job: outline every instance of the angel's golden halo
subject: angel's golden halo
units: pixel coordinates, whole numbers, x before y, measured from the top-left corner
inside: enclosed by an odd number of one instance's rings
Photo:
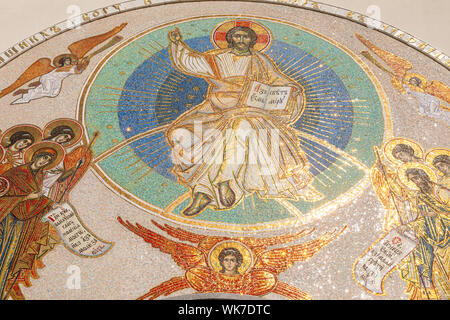
[[[443,149],[436,149],[430,150],[427,154],[425,158],[425,162],[431,167],[434,167],[433,163],[435,158],[442,155],[446,155],[446,156],[450,157],[450,151],[449,149],[445,149],[441,148]],[[439,174],[441,174],[440,172]]]
[[[385,144],[384,151],[384,153],[388,160],[395,164],[401,165],[404,163],[403,162],[393,156],[393,149],[398,145],[402,145],[400,144],[406,145],[410,147],[414,150],[414,156],[423,160],[424,152],[420,145],[413,141],[405,138],[395,138],[390,140]]]
[[[415,162],[413,162],[405,164],[398,169],[398,175],[400,180],[402,184],[409,188],[411,190],[413,190],[418,191],[419,189],[415,183],[409,179],[407,173],[409,169],[418,169],[424,171],[428,176],[432,182],[436,183],[437,181],[437,177],[433,169],[428,166],[427,165]]]
[[[223,268],[219,260],[219,256],[221,252],[225,250],[234,251],[238,251],[242,257],[242,262],[238,269],[239,274],[244,274],[253,264],[253,256],[250,249],[242,243],[237,241],[227,240],[228,241],[223,241],[215,245],[210,251],[208,260],[211,268],[217,272],[221,272]]]

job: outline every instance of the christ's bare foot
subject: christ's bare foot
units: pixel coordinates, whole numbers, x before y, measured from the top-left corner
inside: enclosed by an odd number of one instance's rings
[[[192,202],[189,207],[185,208],[182,212],[183,215],[189,217],[193,217],[198,215],[204,211],[211,202],[211,198],[207,195],[203,193],[196,193]]]
[[[232,206],[235,203],[236,199],[235,193],[234,193],[229,184],[229,181],[225,181],[227,182],[223,182],[219,183],[219,195],[220,201],[222,205],[228,208]]]

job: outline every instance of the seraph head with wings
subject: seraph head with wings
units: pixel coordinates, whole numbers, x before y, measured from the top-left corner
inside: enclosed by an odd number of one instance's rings
[[[162,296],[167,296],[175,292],[186,289],[193,289],[199,293],[226,293],[257,296],[261,296],[271,293],[279,294],[291,299],[310,300],[310,296],[298,288],[278,280],[277,276],[291,267],[295,262],[306,261],[323,248],[342,234],[346,227],[338,231],[328,232],[315,239],[303,243],[280,248],[270,249],[268,248],[292,242],[311,234],[314,230],[304,231],[268,238],[235,237],[237,238],[200,235],[167,225],[163,226],[153,221],[154,225],[171,236],[183,242],[177,242],[156,233],[138,224],[134,225],[118,217],[118,221],[128,229],[149,243],[163,252],[171,255],[173,259],[185,272],[184,276],[175,277],[153,288],[148,292],[137,299],[141,300],[148,299],[152,300]]]
[[[122,24],[105,33],[87,38],[74,42],[68,46],[68,51],[71,53],[66,53],[59,55],[52,60],[49,58],[41,58],[36,61],[22,73],[16,81],[8,87],[4,89],[0,92],[0,98],[5,96],[33,80],[60,68],[69,68],[79,64],[80,68],[80,73],[85,68],[93,56],[102,52],[122,40],[122,37],[118,36],[114,37],[114,36],[126,27],[127,23]],[[106,45],[92,53],[88,55],[91,50],[112,37],[114,38]],[[30,83],[30,87],[35,87],[39,85],[39,82]],[[15,95],[23,93],[20,89]]]

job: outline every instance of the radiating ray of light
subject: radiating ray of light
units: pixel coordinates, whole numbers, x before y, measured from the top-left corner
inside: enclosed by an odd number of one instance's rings
[[[301,129],[304,128],[305,128],[312,131],[320,133],[321,132],[326,132],[327,134],[331,134],[333,135],[337,133],[335,132],[331,132],[327,130],[323,129],[322,128],[318,130],[318,128],[313,126],[302,123],[303,124],[297,127]]]
[[[311,130],[315,130],[319,129],[319,131],[323,131],[328,133],[331,134],[336,134],[336,132],[329,131],[325,129],[321,128],[319,128],[316,126],[315,126],[308,124],[304,123],[302,123],[299,125],[300,127],[305,126],[309,129]]]
[[[168,118],[166,119],[170,118],[170,115],[174,115],[176,113],[172,111],[174,110],[167,110],[169,111],[159,112],[157,114],[158,118]]]
[[[128,110],[120,110],[104,111],[100,111],[98,112],[99,114],[104,113],[124,113],[140,111],[145,111],[141,109],[130,109]],[[148,109],[147,110],[151,111],[154,109]]]
[[[314,57],[318,59],[318,60],[306,65],[305,64],[301,65],[305,67],[301,68],[296,68],[296,70],[293,70],[293,74],[307,74],[311,72],[313,70],[309,69],[311,68],[317,64],[320,64],[313,69],[314,70],[318,68],[325,67],[326,67],[326,64],[322,59],[329,57],[330,55],[324,56],[326,57],[319,58],[319,56],[329,49],[325,49],[325,50],[315,56]],[[309,61],[313,59],[308,60]]]
[[[343,63],[340,63],[333,66],[328,67],[328,66],[323,69],[311,74],[303,75],[301,75],[304,81],[308,81],[309,78],[315,75],[317,75],[329,70],[332,70],[333,68],[338,66],[342,64]]]
[[[314,51],[318,48],[316,47],[314,47],[311,51],[306,54],[300,59],[296,61],[293,65],[289,67],[284,70],[285,72],[285,73],[289,71],[292,67],[296,67],[297,68],[299,63],[300,63],[310,55]],[[294,70],[296,70],[295,68]]]
[[[104,88],[108,89],[124,91],[134,92],[146,94],[151,95],[149,92],[145,91],[132,90],[130,89],[118,88],[106,86],[99,85],[95,85],[95,86]]]
[[[178,84],[182,82],[183,80],[183,78],[177,77],[173,72],[165,75],[157,71],[154,72],[158,74],[161,76],[167,76],[167,79],[169,79],[173,81],[176,81],[176,84]],[[174,78],[173,80],[169,78]]]
[[[151,123],[155,124],[159,124],[159,120],[157,119],[152,119],[154,120],[144,122],[140,122],[138,126],[140,128],[142,128],[144,125],[153,124]]]
[[[333,184],[336,184],[336,181],[329,177],[324,171],[325,170],[326,170],[326,167],[321,164],[322,163],[316,162],[314,162],[318,165],[319,165],[325,169],[319,169],[313,162],[310,162],[310,163],[319,173],[319,174],[323,176]]]
[[[321,100],[325,98],[337,98],[336,94],[333,92],[328,92],[324,93],[320,93],[312,94],[308,95],[308,100],[311,99],[317,100]]]
[[[280,64],[280,59],[286,56],[283,52],[282,54],[279,54],[281,55],[277,57],[275,61],[275,64],[278,65]]]
[[[318,71],[313,73],[308,73],[310,72],[305,73],[299,72],[292,76],[297,77],[301,77],[303,81],[309,81],[308,79],[312,77],[313,76],[320,74],[326,71],[330,70],[330,67],[321,65],[317,68],[313,69],[316,70],[320,68],[322,69]]]
[[[155,168],[164,162],[171,157],[167,157],[162,160],[149,171],[138,179],[136,182],[136,183],[143,179],[146,176],[151,173],[154,169]]]
[[[153,151],[152,153],[148,154],[134,162],[125,167],[124,169],[127,169],[135,165],[141,161],[144,162],[143,160],[149,157],[159,151],[167,147],[167,146],[165,143],[163,146]],[[133,173],[131,174],[135,174],[138,170]],[[143,165],[146,166],[147,164]]]
[[[322,112],[326,112],[331,113],[329,112],[349,113],[355,113],[370,114],[370,112],[356,109],[358,110],[353,110],[353,106],[348,106],[348,108],[343,107],[323,106],[309,106],[304,109],[313,110],[319,110]]]
[[[175,91],[178,87],[173,85],[160,82],[159,82],[152,78],[149,78],[145,80],[147,81],[142,82],[145,84],[149,84],[153,86],[153,85],[162,86],[168,89],[175,89]]]
[[[327,81],[321,80],[319,81],[314,81],[316,82],[310,81],[303,83],[303,86],[308,89],[305,90],[315,89],[324,86],[321,84],[329,85],[329,82]]]
[[[328,126],[329,123],[327,121],[326,124],[322,124],[322,121],[319,121],[307,118],[308,119],[304,119],[302,123],[307,123],[313,125],[320,128],[317,129],[321,129],[320,127],[328,128],[329,129],[334,130],[339,129],[336,126],[332,127]]]
[[[299,65],[289,72],[289,74],[293,74],[292,73],[297,71],[300,68],[310,61],[311,61],[316,58],[328,50],[326,49],[320,52],[316,55],[313,56]],[[314,50],[317,48],[312,49]]]
[[[294,62],[293,62],[297,57],[294,55],[289,61],[282,65],[279,65],[280,69],[284,70],[283,71],[284,74],[285,72],[285,70],[290,66],[294,64]]]
[[[318,153],[305,145],[303,145],[302,148],[303,148],[310,151],[310,153],[312,153],[324,161],[328,164],[328,168],[324,166],[326,168],[325,170],[331,171],[330,166],[336,165],[335,164],[335,163],[323,157]],[[335,172],[332,172],[335,175],[341,179],[343,179],[343,177]],[[335,166],[341,170],[341,171],[346,172],[348,172],[342,168],[341,168],[338,166]],[[316,162],[321,164],[323,167],[323,164],[320,161],[316,160]]]
[[[146,142],[139,145],[134,148],[130,148],[130,149],[118,154],[117,154],[112,157],[116,158],[125,154],[129,152],[132,152],[136,150],[137,149],[141,148],[141,147],[151,143],[160,139],[163,139],[164,137],[164,136],[162,137],[158,137],[149,141]]]
[[[160,66],[162,68],[170,73],[174,70],[173,66],[169,64],[165,61],[156,55],[146,55],[139,51],[138,52],[138,53],[146,57],[146,58]],[[156,60],[152,58],[154,57],[158,59],[164,63],[165,64],[162,64],[157,61],[154,61]],[[150,52],[144,48],[141,49],[143,49],[148,52]],[[169,67],[169,68],[167,67],[168,65]]]
[[[162,94],[159,92],[162,92],[166,95],[164,96],[168,96],[172,97],[173,95],[177,90],[175,89],[162,88],[160,87],[157,89],[156,89],[153,87],[146,87],[151,89],[147,91],[153,95],[157,95]]]
[[[323,68],[327,68],[327,65],[323,64],[323,62],[319,61],[317,61],[313,63],[299,70],[298,70],[294,73],[291,75],[296,77],[299,76],[303,78],[306,78],[305,75],[309,74],[315,70]],[[311,69],[312,66],[316,66],[315,67]],[[317,63],[317,66],[314,65],[316,65]]]
[[[323,135],[317,132],[309,130],[306,128],[301,128],[300,130],[313,135],[317,135],[322,137],[326,139],[327,141],[332,139],[332,137],[325,135]]]
[[[176,82],[168,78],[168,77],[164,79],[160,77],[159,78],[156,74],[160,75],[159,74],[159,73],[155,71],[153,75],[153,77],[162,81],[164,82],[162,83],[167,83],[167,82],[173,85],[179,86],[179,82]]]
[[[159,97],[161,98],[156,97],[152,97],[144,101],[154,102],[161,101],[167,102],[171,102],[172,100],[172,98],[164,97]],[[119,99],[118,102],[120,101],[123,102],[141,102],[145,100],[133,100]],[[139,104],[133,104],[130,106],[139,106]],[[113,100],[108,100],[111,101],[115,101]],[[116,98],[115,100],[117,100]]]
[[[172,81],[167,78],[165,78],[165,79],[156,75],[157,74],[159,73],[155,72],[154,72],[152,76],[154,80],[155,79],[162,81],[162,83],[169,84],[174,86],[178,86],[179,84],[179,83]]]
[[[323,85],[321,86],[317,86],[314,88],[305,88],[305,93],[307,96],[312,95],[318,93],[328,92],[338,94],[337,92],[327,85]]]
[[[317,92],[321,92],[327,90],[331,92],[334,92],[331,87],[327,84],[323,85],[317,86],[313,89],[322,88],[322,89],[315,90],[309,89],[305,89],[305,94],[307,95],[312,94]]]
[[[119,164],[121,164],[130,159],[136,157],[137,159],[138,155],[139,155],[157,146],[162,144],[167,145],[165,142],[166,141],[161,141],[157,143],[152,145],[149,147],[139,151],[140,152],[134,152],[136,153],[120,161]]]
[[[305,113],[313,114],[313,115],[317,114],[322,116],[323,115],[329,116],[333,116],[337,118],[337,119],[342,117],[345,118],[357,119],[364,120],[370,120],[370,118],[362,117],[354,115],[348,115],[337,113],[339,114],[333,113],[324,113],[307,110]],[[330,117],[323,117],[326,119],[330,119]]]
[[[169,149],[159,155],[155,158],[151,159],[149,163],[144,163],[144,165],[140,167],[131,174],[134,175],[144,168],[149,166],[149,164],[157,159],[161,156],[170,152],[170,147]],[[158,151],[160,151],[167,147],[167,145],[166,145],[151,154],[147,155],[141,159],[144,159],[152,155]]]
[[[154,47],[153,47],[151,43],[149,43],[147,44],[155,50],[154,54],[149,51],[144,49],[147,53],[151,54],[151,56],[156,58],[163,63],[168,66],[169,66],[172,70],[173,66],[163,59],[156,54],[158,53],[162,53],[160,54],[164,55],[161,51]],[[169,56],[165,56],[168,57],[170,60],[170,57]]]
[[[109,99],[103,98],[100,100],[109,101],[115,101],[120,102],[118,101],[127,102],[155,102],[159,100],[165,101],[169,101],[171,102],[173,100],[165,98],[167,100],[159,99],[152,99],[138,100],[134,100],[120,99]],[[131,106],[133,106],[132,104]],[[136,104],[135,106],[137,106]]]
[[[158,123],[162,126],[169,125],[174,121],[172,119],[171,121],[164,122],[162,123]],[[144,129],[148,129],[150,130],[155,128],[153,126],[149,126],[147,127],[141,127]]]
[[[353,164],[338,154],[336,153],[339,156],[337,157],[333,154],[329,153],[334,151],[331,151],[331,150],[324,146],[322,146],[322,149],[317,146],[318,145],[313,145],[308,139],[301,136],[299,136],[299,138],[302,142],[303,144],[307,144],[316,149],[324,153],[333,158],[337,161],[339,161],[345,165],[346,166],[351,167],[354,165]]]
[[[340,121],[332,118],[333,119],[328,118],[313,116],[309,114],[304,114],[304,118],[305,117],[313,121],[320,121],[327,124],[335,126],[339,126]],[[351,121],[350,123],[352,123]]]
[[[296,133],[299,137],[308,139],[318,144],[322,147],[325,147],[331,151],[336,153],[352,161],[354,165],[355,165],[362,170],[367,174],[369,173],[369,168],[355,157],[351,155],[331,144],[327,141],[319,138],[306,132],[303,132],[297,129],[294,129]]]
[[[101,107],[134,107],[141,108],[145,110],[151,110],[153,109],[143,108],[144,107],[152,107],[159,106],[159,105],[163,106],[168,105],[166,106],[171,106],[171,104],[169,103],[164,102],[164,103],[153,104],[147,105],[137,105],[133,104],[127,105],[98,105]],[[157,102],[159,101],[154,101]]]
[[[318,100],[312,102],[320,102],[320,101],[332,103],[348,103],[363,102],[367,102],[367,100],[354,99],[346,100],[332,100],[314,99],[309,99],[312,100]],[[369,106],[365,106],[363,107],[367,107]],[[337,104],[336,106],[338,106]]]
[[[149,115],[152,113],[149,112],[145,112],[147,113],[137,113],[133,115],[138,116],[142,116],[142,118],[137,119],[139,120],[147,120],[149,119]],[[151,109],[152,112],[153,110],[152,115],[156,113],[154,112],[157,110]],[[156,117],[155,120],[157,120]]]
[[[134,95],[130,95],[118,93],[108,93],[108,92],[104,94],[108,95],[119,96],[119,97],[123,96],[124,97],[141,98],[142,96],[142,98],[146,98],[146,96]],[[172,95],[166,95],[164,96],[171,97],[172,97]]]
[[[306,123],[304,124],[308,124],[313,127],[320,130],[324,130],[322,129],[325,128],[332,130],[336,130],[338,128],[336,127],[329,127],[328,125],[316,122],[318,120],[314,120],[314,122],[313,122],[309,119],[304,119],[301,123],[301,124]],[[335,135],[335,132],[334,133]]]
[[[311,118],[321,119],[326,120],[330,120],[338,122],[342,122],[351,124],[355,122],[353,121],[352,121],[340,119],[336,117],[329,117],[321,116],[319,117],[315,115],[309,114],[308,113],[308,117]],[[304,115],[306,113],[305,111]]]

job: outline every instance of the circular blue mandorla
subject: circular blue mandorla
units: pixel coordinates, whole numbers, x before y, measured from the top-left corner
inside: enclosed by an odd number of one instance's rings
[[[311,185],[324,196],[320,201],[261,199],[256,193],[244,198],[238,206],[226,211],[216,211],[211,207],[197,217],[186,218],[180,213],[190,202],[190,190],[178,182],[172,171],[171,148],[166,140],[165,129],[181,115],[206,100],[209,84],[205,79],[185,74],[174,68],[170,58],[168,32],[178,27],[187,46],[199,52],[215,49],[211,34],[217,26],[234,17],[199,17],[173,23],[147,31],[129,40],[104,59],[85,87],[81,102],[79,117],[87,129],[87,140],[96,130],[102,134],[93,148],[96,159],[94,167],[99,177],[119,194],[139,207],[155,214],[160,214],[175,221],[208,227],[235,230],[269,229],[301,222],[306,222],[329,213],[359,196],[368,181],[368,169],[374,162],[373,146],[380,146],[385,135],[391,135],[389,105],[378,82],[357,56],[340,44],[313,31],[279,21],[239,16],[239,20],[254,21],[271,31],[272,42],[263,54],[271,58],[280,71],[303,87],[306,101],[304,112],[293,126],[298,134],[300,144],[310,163],[310,173],[315,177]]]

